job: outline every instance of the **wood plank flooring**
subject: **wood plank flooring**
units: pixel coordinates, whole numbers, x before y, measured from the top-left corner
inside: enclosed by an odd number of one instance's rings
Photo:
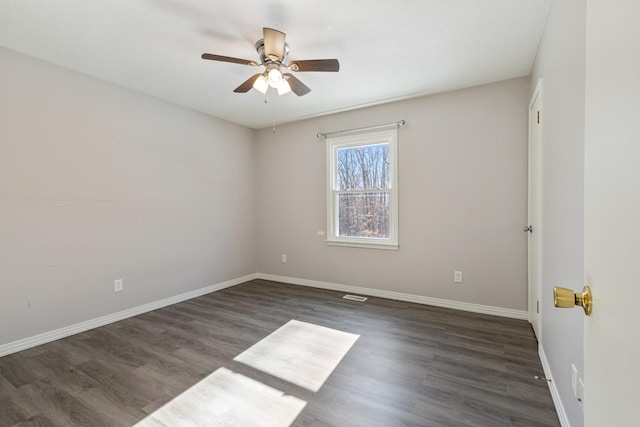
[[[222,366],[308,402],[292,426],[334,427],[351,426],[375,427],[416,426],[559,426],[547,384],[532,379],[543,372],[538,356],[535,338],[528,322],[375,298],[362,303],[340,299],[344,293],[258,280],[240,285],[24,351],[0,358],[0,426],[132,426]],[[319,391],[315,393],[233,361],[236,356],[292,319],[361,335],[357,341]]]

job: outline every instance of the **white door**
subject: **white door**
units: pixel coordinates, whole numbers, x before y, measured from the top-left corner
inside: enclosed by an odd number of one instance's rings
[[[541,135],[542,87],[542,78],[537,83],[529,108],[529,149],[528,172],[528,223],[525,229],[528,235],[528,307],[529,319],[538,340],[541,341],[540,304],[540,262],[541,224],[540,193],[541,187],[540,183]]]
[[[640,426],[638,411],[640,392],[640,319],[638,314],[640,285],[640,24],[640,2],[636,0],[588,0],[586,29],[585,154],[585,280],[593,289],[593,315],[585,318],[584,339],[585,389],[585,427],[617,426]]]

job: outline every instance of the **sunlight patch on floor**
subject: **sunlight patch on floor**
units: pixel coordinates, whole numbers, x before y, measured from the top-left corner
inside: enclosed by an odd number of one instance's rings
[[[234,360],[314,392],[318,391],[342,359],[359,337],[359,335],[349,333],[317,325],[294,320],[290,321],[236,357]]]
[[[218,427],[286,427],[291,425],[304,408],[307,402],[291,395],[286,395],[281,391],[246,376],[221,367],[138,423],[137,427],[211,426]],[[292,320],[287,323],[233,359],[256,369],[312,391],[318,391],[359,337],[357,335],[309,323]]]
[[[142,427],[168,427],[213,426],[217,427],[242,426],[286,427],[292,423],[306,405],[306,401],[285,394],[281,391],[225,368],[220,368],[210,375],[172,400],[140,422],[135,426]]]

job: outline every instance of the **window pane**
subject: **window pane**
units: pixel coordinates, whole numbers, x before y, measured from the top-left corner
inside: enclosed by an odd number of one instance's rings
[[[342,191],[347,190],[357,190],[390,189],[389,161],[389,143],[380,144],[364,146],[341,148],[337,150],[338,174],[338,190]]]
[[[360,193],[338,194],[338,208],[339,236],[348,237],[383,238],[389,238],[389,196],[388,192],[368,192]]]

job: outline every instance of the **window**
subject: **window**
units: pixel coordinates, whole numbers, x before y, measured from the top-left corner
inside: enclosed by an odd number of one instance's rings
[[[328,212],[327,217],[327,244],[334,245],[390,249],[398,249],[397,142],[397,129],[345,135],[344,136],[327,137],[328,190],[327,195]]]

